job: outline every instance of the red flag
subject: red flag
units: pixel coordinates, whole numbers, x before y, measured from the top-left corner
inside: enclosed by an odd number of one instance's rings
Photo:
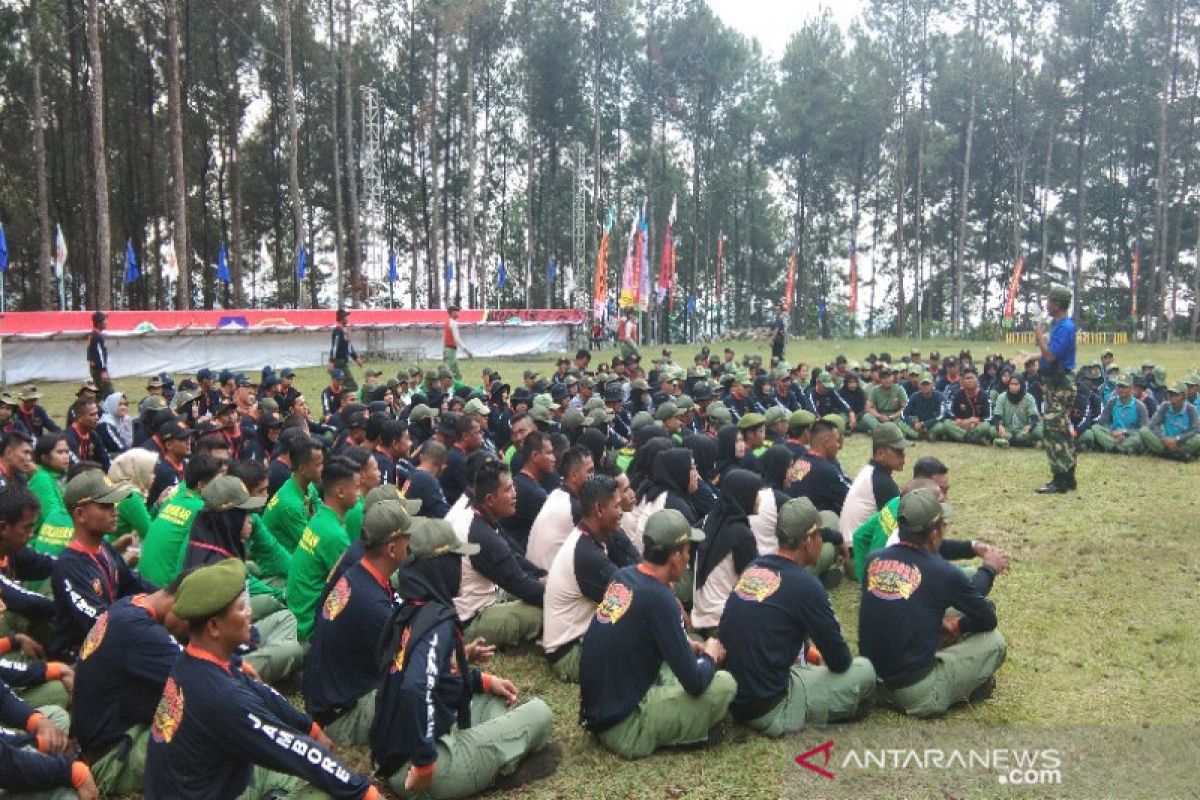
[[[793,298],[797,264],[797,251],[794,249],[789,259],[786,286],[785,309],[789,314],[793,308]]]
[[[1015,265],[1003,313],[1004,318],[1010,320],[1015,316],[1015,303],[1017,294],[1019,287],[1025,261],[1024,256],[1022,255],[1018,257]]]
[[[1131,276],[1131,316],[1135,319],[1138,315],[1138,294],[1137,287],[1140,269],[1140,241],[1135,241],[1133,248],[1132,275]]]
[[[724,240],[723,232],[719,231],[718,238],[716,270],[715,282],[716,280],[715,293],[717,303],[721,302],[723,290],[722,285],[723,248]]]
[[[677,196],[673,201],[670,213],[667,221],[660,260],[657,293],[659,302],[663,302],[664,296],[668,299],[668,310],[673,310],[672,286],[675,278],[674,245],[672,232],[673,224],[676,218],[677,202]]]
[[[855,244],[851,241],[849,253],[850,264],[849,271],[849,297],[847,306],[849,313],[853,314],[857,312],[858,287],[857,257]]]

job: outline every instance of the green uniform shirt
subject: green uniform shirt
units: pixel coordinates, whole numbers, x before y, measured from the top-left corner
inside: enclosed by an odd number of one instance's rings
[[[885,547],[889,537],[898,529],[898,512],[900,501],[899,496],[887,502],[884,507],[869,518],[855,530],[852,540],[852,552],[857,580],[862,583],[867,557],[870,552]]]
[[[145,500],[139,492],[136,491],[117,504],[118,520],[115,536],[119,537],[128,533],[135,533],[140,537],[145,537],[151,524],[150,514],[145,504]]]
[[[289,574],[287,588],[288,603],[297,620],[298,635],[301,641],[307,640],[313,628],[317,603],[328,577],[336,563],[351,544],[342,521],[333,510],[321,502],[317,511],[304,529],[292,557],[292,568]]]
[[[362,528],[364,511],[364,499],[361,495],[356,504],[350,509],[346,513],[344,520],[344,527],[350,542],[354,541],[360,537]]]
[[[879,413],[890,416],[902,411],[907,403],[907,393],[903,387],[896,383],[889,392],[880,385],[873,386],[866,399]]]
[[[38,497],[41,505],[35,524],[35,535],[29,544],[35,551],[56,556],[64,549],[73,535],[73,521],[66,509],[63,498],[62,475],[58,475],[40,465],[31,477],[28,486],[31,492]]]
[[[993,418],[1006,427],[1009,433],[1018,432],[1024,427],[1036,424],[1038,416],[1036,402],[1032,396],[1026,392],[1019,403],[1014,405],[1007,392],[999,394],[993,406]]]
[[[157,516],[150,525],[143,542],[138,568],[144,578],[158,586],[167,586],[177,575],[195,516],[203,507],[205,502],[198,491],[182,486],[161,508]]]
[[[320,502],[316,487],[310,484],[307,493],[303,492],[293,475],[282,486],[267,505],[263,517],[265,525],[283,548],[290,554],[295,550],[309,520],[315,512]]]

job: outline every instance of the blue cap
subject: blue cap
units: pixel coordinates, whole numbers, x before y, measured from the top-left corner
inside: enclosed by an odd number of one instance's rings
[[[331,379],[339,381],[344,380],[345,376],[345,372],[341,369],[336,368],[331,371]]]
[[[209,368],[206,367],[199,370],[196,375],[198,381],[211,380],[216,377],[215,373]]]
[[[283,368],[280,373],[281,378],[290,378],[295,376],[295,371],[291,368]]]

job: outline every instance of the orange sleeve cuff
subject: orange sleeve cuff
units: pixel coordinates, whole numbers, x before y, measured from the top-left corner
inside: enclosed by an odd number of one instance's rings
[[[322,734],[322,729],[320,725],[314,720],[310,729],[309,734],[310,738],[316,739]]]
[[[370,786],[364,794],[363,796],[363,800],[382,800],[382,796],[378,790],[374,786]]]
[[[83,761],[76,761],[72,763],[71,772],[71,781],[74,788],[78,789],[86,782],[91,775],[89,767]]]
[[[0,655],[4,655],[10,652],[14,646],[14,640],[12,636],[6,636],[0,639]]]
[[[41,712],[36,711],[30,715],[26,723],[26,732],[33,733],[44,716]]]
[[[49,662],[46,664],[45,675],[46,681],[56,680],[60,679],[66,666],[66,664],[59,662]]]
[[[436,762],[432,762],[425,765],[411,767],[410,772],[418,776],[422,776],[432,774],[436,768]]]
[[[484,693],[490,693],[493,676],[490,674],[485,672],[481,674],[481,682]]]
[[[241,665],[241,669],[244,674],[250,677],[262,681],[256,670],[247,662],[243,661]]]

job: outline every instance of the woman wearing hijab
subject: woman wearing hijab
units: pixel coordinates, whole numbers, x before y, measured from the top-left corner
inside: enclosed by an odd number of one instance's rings
[[[742,433],[736,425],[730,424],[722,427],[717,433],[718,456],[716,464],[717,482],[719,483],[730,470],[742,467],[746,453],[746,448]]]
[[[792,472],[793,456],[790,449],[781,445],[775,445],[766,450],[758,459],[758,468],[765,484],[759,493],[758,510],[749,520],[750,527],[754,534],[759,555],[769,555],[778,551],[778,541],[775,528],[778,516],[778,509],[791,498],[787,491],[792,482]]]
[[[114,460],[108,472],[108,477],[115,482],[126,482],[136,490],[117,505],[118,519],[116,535],[120,537],[130,533],[136,534],[139,540],[145,536],[150,526],[151,520],[146,504],[146,499],[154,480],[154,471],[158,458],[155,454],[142,448],[136,448],[123,453]]]
[[[851,371],[845,376],[842,388],[837,392],[850,408],[854,415],[854,419],[861,421],[864,417],[866,399],[866,395],[861,385],[861,379],[858,373]],[[855,430],[863,430],[861,425]]]
[[[1034,447],[1042,440],[1042,427],[1034,398],[1027,392],[1020,376],[1011,375],[1008,380],[1006,391],[999,396],[993,406],[993,415],[992,422],[997,431],[996,444],[1002,447],[1009,445],[1016,447]]]
[[[704,523],[705,540],[700,544],[696,559],[691,619],[695,631],[702,635],[717,628],[727,599],[741,573],[758,554],[755,538],[749,524],[749,517],[757,511],[758,495],[764,483],[758,474],[742,469],[732,469],[722,477],[718,505]]]
[[[718,445],[716,439],[708,435],[694,434],[685,438],[685,445],[692,453],[698,476],[697,487],[690,499],[699,519],[705,519],[717,505],[718,495],[716,486],[717,472]]]
[[[774,397],[774,388],[770,375],[762,374],[754,380],[747,407],[748,412],[764,413],[769,408],[775,404]]]
[[[608,462],[607,435],[596,428],[586,428],[579,435],[574,445],[584,447],[591,453],[594,465],[597,470]]]
[[[633,458],[630,462],[626,472],[629,478],[630,485],[636,494],[640,495],[642,485],[651,478],[655,458],[658,454],[674,447],[674,443],[661,429],[653,428],[643,428],[635,433],[635,440],[638,445]],[[642,431],[649,431],[651,435],[641,436]]]
[[[201,492],[204,502],[203,509],[194,517],[187,546],[183,553],[180,572],[234,558],[244,562],[246,558],[246,542],[250,538],[255,522],[252,512],[258,512],[266,502],[265,492],[253,496],[241,479],[232,475],[220,475],[209,482]],[[302,663],[304,651],[298,640],[296,618],[290,610],[281,609],[255,619],[252,640],[254,649],[244,655],[243,660],[253,668],[265,683],[276,683],[286,678]],[[247,584],[251,596],[272,590],[247,570]]]
[[[113,391],[102,403],[102,416],[96,432],[105,449],[113,457],[133,447],[134,441],[133,421],[128,413],[129,402],[125,394]]]
[[[691,527],[699,527],[699,518],[690,500],[696,490],[698,475],[691,451],[681,447],[673,447],[657,454],[653,460],[650,478],[643,483],[638,493],[638,501],[653,506],[655,511],[665,508],[672,508],[682,513]]]
[[[381,643],[379,671],[383,678],[376,695],[376,711],[369,735],[372,756],[380,775],[399,796],[467,797],[492,787],[512,788],[552,773],[562,758],[561,745],[548,744],[553,720],[549,707],[538,698],[517,706],[517,687],[510,681],[472,668],[480,641],[465,643],[454,603],[462,576],[462,555],[476,555],[480,546],[461,541],[446,520],[418,518],[410,531],[409,560],[399,570],[399,592],[403,600],[387,623]]]

